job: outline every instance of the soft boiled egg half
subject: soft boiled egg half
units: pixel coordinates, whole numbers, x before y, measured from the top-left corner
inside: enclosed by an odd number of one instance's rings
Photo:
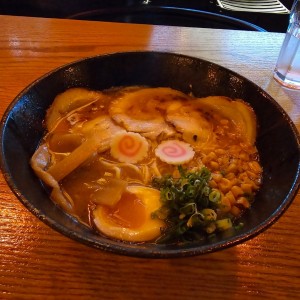
[[[164,222],[156,218],[154,220],[151,216],[152,212],[153,212],[160,208],[161,204],[160,199],[160,193],[158,190],[151,188],[137,185],[135,186],[128,186],[117,203],[112,206],[104,205],[98,205],[93,212],[95,226],[97,227],[99,231],[108,236],[120,240],[134,242],[141,242],[153,240],[161,234],[161,227],[165,226]]]

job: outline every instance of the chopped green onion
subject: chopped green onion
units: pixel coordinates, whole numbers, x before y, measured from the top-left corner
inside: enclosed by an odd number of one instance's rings
[[[237,230],[241,230],[244,226],[244,223],[241,222],[234,227],[236,231]]]
[[[232,222],[230,218],[226,218],[226,219],[217,220],[216,223],[217,229],[221,231],[224,231],[229,229],[233,227]]]
[[[200,213],[196,213],[194,214],[188,219],[187,224],[188,227],[195,227],[201,225],[205,224],[204,223],[204,216]]]
[[[190,214],[194,214],[196,212],[197,208],[195,203],[190,203],[186,204],[183,208],[182,206],[179,210],[179,212],[186,215]]]
[[[216,212],[212,209],[206,208],[201,211],[201,212],[204,216],[205,220],[210,221],[215,221],[217,219],[217,215]]]
[[[219,191],[215,189],[214,189],[210,192],[209,197],[209,201],[211,201],[213,203],[219,203],[221,199],[221,195],[220,191]]]
[[[153,186],[161,191],[161,199],[162,207],[151,215],[165,221],[167,225],[162,235],[156,242],[161,243],[174,241],[201,240],[210,236],[217,231],[223,231],[233,227],[230,217],[218,220],[218,211],[221,206],[221,193],[218,189],[213,189],[208,185],[211,178],[211,172],[205,167],[194,172],[189,172],[179,165],[178,169],[180,176],[178,179],[168,175],[153,180]]]

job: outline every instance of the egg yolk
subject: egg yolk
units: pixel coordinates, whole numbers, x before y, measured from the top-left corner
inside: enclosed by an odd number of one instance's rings
[[[107,207],[109,206],[104,207],[104,212],[110,220],[112,222],[122,227],[131,228],[136,228],[140,227],[143,223],[146,217],[145,206],[141,200],[134,193],[124,192],[120,200],[116,205],[112,207]]]
[[[104,205],[98,205],[93,212],[94,223],[98,230],[104,234],[110,237],[125,241],[136,242],[141,242],[154,240],[156,238],[161,234],[161,228],[165,226],[165,223],[161,220],[152,218],[150,214],[160,208],[161,204],[160,199],[160,191],[152,188],[141,186],[128,186],[126,191],[122,195],[121,199],[112,207]]]

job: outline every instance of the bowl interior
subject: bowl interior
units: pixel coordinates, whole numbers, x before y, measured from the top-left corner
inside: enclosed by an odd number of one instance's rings
[[[175,257],[201,254],[221,249],[246,240],[256,235],[276,221],[289,205],[294,197],[299,187],[299,138],[297,130],[283,109],[268,95],[256,85],[241,76],[218,65],[199,59],[171,53],[149,52],[130,52],[91,57],[59,68],[37,80],[17,96],[6,112],[1,123],[1,165],[3,173],[10,187],[25,206],[40,219],[66,236],[91,246],[120,254],[144,257]],[[255,110],[259,126],[257,144],[263,168],[263,185],[258,193],[250,211],[244,214],[241,220],[245,225],[243,229],[235,233],[217,236],[214,240],[202,244],[196,243],[177,245],[157,245],[152,243],[132,244],[115,241],[97,234],[61,210],[50,200],[46,191],[29,166],[29,160],[36,148],[44,132],[42,124],[46,111],[56,95],[71,87],[85,87],[96,90],[100,90],[117,86],[129,86],[131,85],[145,85],[155,87],[170,87],[187,93],[191,92],[198,97],[213,95],[222,95],[247,101]]]

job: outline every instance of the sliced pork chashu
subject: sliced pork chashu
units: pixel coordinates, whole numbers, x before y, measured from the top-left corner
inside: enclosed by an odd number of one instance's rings
[[[189,101],[180,101],[176,102],[168,107],[166,117],[167,121],[174,125],[177,131],[182,132],[182,138],[187,142],[195,147],[200,146],[207,143],[212,141],[214,137],[213,128],[211,124],[204,116],[195,106],[193,100]]]
[[[147,88],[141,90],[129,91],[112,102],[109,109],[109,113],[112,119],[129,131],[138,132],[150,138],[163,134],[168,137],[175,134],[174,128],[167,123],[165,119],[165,112],[170,102],[179,99],[186,99],[187,96],[178,91],[172,90],[169,88]]]

